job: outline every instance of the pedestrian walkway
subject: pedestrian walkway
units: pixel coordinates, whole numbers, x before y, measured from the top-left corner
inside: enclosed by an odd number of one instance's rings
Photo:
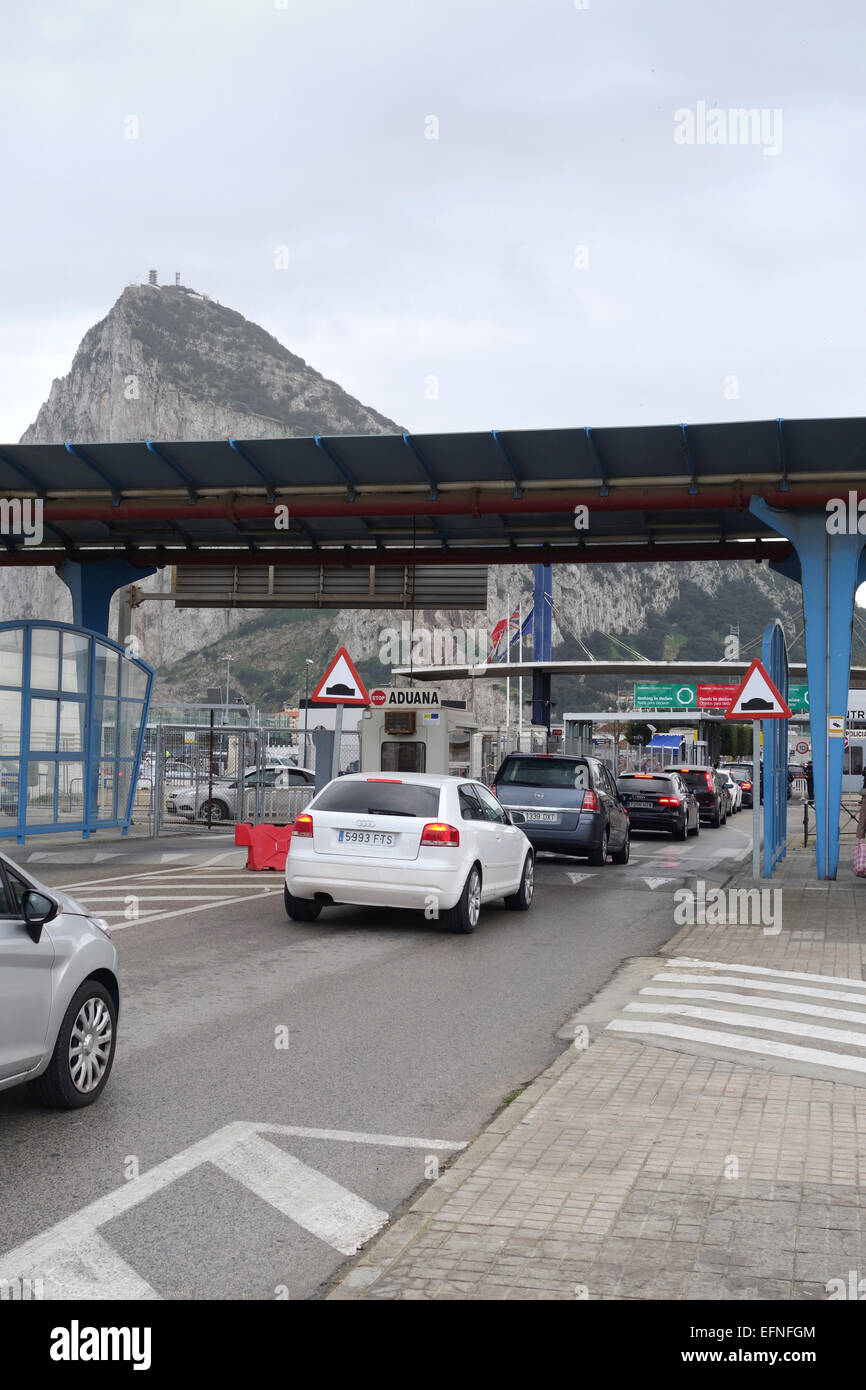
[[[790,849],[774,885],[781,890],[781,925],[697,923],[681,927],[660,957],[630,961],[563,1031],[573,1044],[426,1189],[403,1218],[372,1243],[329,1296],[335,1298],[418,1299],[710,1299],[821,1300],[856,1296],[866,1270],[866,889],[843,863],[835,883],[816,884],[813,852]],[[751,887],[745,866],[740,866],[725,888]]]

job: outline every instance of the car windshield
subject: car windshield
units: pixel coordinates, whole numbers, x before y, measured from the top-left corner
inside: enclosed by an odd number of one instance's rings
[[[588,765],[582,761],[563,759],[535,757],[513,757],[507,759],[496,780],[506,785],[510,784],[540,787],[586,789],[590,786]]]
[[[312,810],[380,815],[405,816],[433,819],[439,814],[440,787],[400,781],[370,778],[356,781],[341,779],[332,782],[320,793],[311,806]]]
[[[728,768],[726,770],[729,776],[734,780],[739,783],[752,780],[752,773],[751,768]]]
[[[642,775],[624,775],[619,778],[617,784],[620,790],[631,792],[646,792],[670,794],[674,788],[670,778],[661,776]]]

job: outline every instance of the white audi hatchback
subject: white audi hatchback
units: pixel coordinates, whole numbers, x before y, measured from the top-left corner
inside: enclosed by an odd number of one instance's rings
[[[312,922],[326,905],[339,903],[422,910],[456,932],[474,932],[482,903],[503,897],[508,908],[527,911],[533,900],[534,860],[532,847],[519,826],[521,812],[508,813],[483,783],[454,776],[410,774],[347,774],[329,783],[295,819],[286,864],[285,906],[290,919]]]
[[[46,887],[0,853],[0,1091],[28,1081],[36,1098],[44,1104],[71,1109],[89,1105],[101,1094],[111,1070],[115,1051],[120,993],[117,956],[105,922],[93,916],[66,894]]]

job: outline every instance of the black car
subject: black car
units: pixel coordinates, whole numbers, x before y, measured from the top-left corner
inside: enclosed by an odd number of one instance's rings
[[[525,817],[520,826],[536,850],[585,857],[594,865],[604,865],[609,854],[615,864],[627,864],[630,850],[630,822],[612,773],[597,757],[511,753],[505,758],[496,775],[492,788],[505,809],[521,811]]]
[[[753,763],[732,763],[724,765],[724,770],[741,786],[743,808],[752,808],[754,803],[753,786]]]
[[[628,811],[631,828],[659,831],[671,834],[675,840],[685,840],[687,835],[699,835],[700,815],[697,799],[678,772],[645,773],[635,772],[621,775],[616,781],[622,802]]]
[[[697,800],[700,818],[707,821],[716,828],[725,824],[730,804],[729,794],[723,780],[714,767],[703,765],[692,765],[678,767],[676,770]]]

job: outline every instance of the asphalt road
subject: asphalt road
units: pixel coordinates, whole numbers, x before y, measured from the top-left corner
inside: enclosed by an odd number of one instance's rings
[[[28,866],[48,884],[65,887],[115,924],[125,995],[114,1074],[96,1106],[70,1114],[35,1109],[25,1089],[0,1094],[0,1275],[44,1276],[60,1296],[238,1299],[308,1298],[320,1292],[356,1246],[365,1240],[489,1120],[505,1098],[533,1079],[567,1045],[555,1034],[628,957],[653,955],[674,932],[672,891],[697,877],[719,882],[749,848],[750,817],[742,815],[683,844],[635,834],[630,865],[593,869],[582,861],[540,857],[535,905],[527,915],[488,906],[474,935],[457,937],[413,914],[343,908],[326,911],[314,925],[290,923],[284,914],[280,876],[245,874],[242,853],[210,838],[183,864],[117,857],[94,864],[35,862]]]

